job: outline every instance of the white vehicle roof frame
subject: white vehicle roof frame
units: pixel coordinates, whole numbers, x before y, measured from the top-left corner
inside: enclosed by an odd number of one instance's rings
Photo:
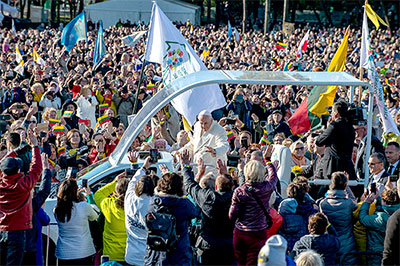
[[[144,105],[128,126],[117,147],[109,158],[111,165],[115,165],[119,164],[133,141],[139,134],[150,119],[161,109],[179,95],[189,90],[199,86],[218,83],[219,84],[249,84],[272,85],[325,86],[358,86],[367,87],[370,91],[370,103],[372,103],[374,88],[367,82],[363,82],[347,73],[343,72],[292,72],[254,71],[236,71],[214,70],[207,70],[193,73],[172,82],[159,91],[148,101]],[[367,159],[369,156],[372,128],[372,116],[368,116],[367,125],[368,125],[367,134]],[[366,186],[368,182],[367,177],[364,181],[359,182]],[[369,105],[369,113],[372,113],[372,104]],[[366,167],[366,177],[369,169]]]

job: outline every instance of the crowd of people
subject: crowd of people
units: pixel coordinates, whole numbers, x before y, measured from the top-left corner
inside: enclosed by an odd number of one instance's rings
[[[125,45],[120,38],[133,33],[138,27],[118,25],[105,30],[104,37],[107,53],[98,68],[92,69],[97,25],[89,21],[87,41],[81,41],[68,53],[60,43],[61,29],[40,28],[14,31],[4,28],[0,29],[2,48],[0,55],[0,127],[1,135],[0,158],[0,233],[1,265],[43,265],[42,229],[54,215],[58,228],[58,237],[55,253],[59,265],[99,265],[99,255],[108,255],[111,260],[126,265],[360,265],[399,265],[400,173],[400,138],[384,133],[378,107],[374,105],[373,133],[370,157],[366,158],[366,125],[352,125],[348,112],[348,101],[367,109],[369,91],[357,91],[350,100],[350,87],[339,87],[328,124],[322,128],[294,136],[287,122],[312,89],[304,86],[220,85],[228,104],[217,111],[201,111],[191,133],[185,131],[180,115],[171,104],[164,107],[152,118],[131,145],[129,156],[135,174],[122,173],[112,182],[93,192],[88,185],[79,185],[70,172],[81,170],[108,157],[113,152],[134,114],[163,86],[161,68],[158,64],[142,63],[146,47],[144,38],[133,47]],[[227,28],[175,23],[178,28],[209,69],[273,71],[324,71],[338,48],[345,29],[308,24],[288,35],[277,29],[265,35],[255,30],[229,38]],[[388,32],[380,29],[371,31],[371,44],[385,93],[385,103],[400,130],[399,94],[400,80],[400,31]],[[150,170],[153,163],[149,158],[138,168],[138,152],[152,149],[171,153],[177,165],[177,170],[160,165],[161,176]],[[361,29],[351,29],[345,71],[359,78]],[[46,213],[42,207],[50,193],[51,184],[57,184],[57,204],[53,213]],[[307,50],[301,59],[296,58],[296,47],[309,29],[310,33]],[[365,173],[364,164],[368,164],[369,174],[368,186],[349,186],[349,180],[364,179]],[[309,185],[309,179],[331,179],[330,186]],[[276,49],[276,42],[286,42],[286,49]],[[139,88],[138,83],[142,67],[145,72]],[[36,52],[45,62],[33,58]]]

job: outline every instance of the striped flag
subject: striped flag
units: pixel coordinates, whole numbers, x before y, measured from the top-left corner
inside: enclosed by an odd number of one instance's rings
[[[73,115],[73,111],[65,111],[63,115],[64,118],[69,118]]]
[[[63,154],[65,153],[65,147],[64,146],[57,149],[57,155],[58,157]]]
[[[52,127],[57,124],[61,122],[62,121],[55,119],[51,119],[50,117],[49,122],[49,126]]]
[[[18,62],[16,63],[20,63],[21,61],[23,62],[23,58],[20,51],[19,51],[18,47],[16,47],[15,60]],[[25,63],[21,63],[23,64]]]
[[[155,84],[149,83],[151,84],[148,84],[146,85],[146,89],[147,91],[151,91],[155,90]]]
[[[231,141],[229,140],[234,139],[234,137],[233,130],[232,132],[231,130],[227,132],[228,141]]]
[[[109,107],[109,105],[107,104],[100,104],[99,106],[99,110],[102,111],[104,111],[108,109]]]
[[[275,48],[279,50],[284,49],[286,49],[287,45],[287,43],[277,42],[275,46]]]
[[[266,146],[266,145],[271,143],[268,141],[268,137],[267,134],[268,134],[267,130],[264,129],[263,132],[264,132],[259,144],[262,146]]]
[[[52,131],[53,131],[54,134],[63,134],[65,133],[65,129],[64,126],[54,126]]]
[[[107,115],[103,115],[105,116],[102,116],[99,118],[98,119],[99,124],[102,125],[110,121],[110,117]]]

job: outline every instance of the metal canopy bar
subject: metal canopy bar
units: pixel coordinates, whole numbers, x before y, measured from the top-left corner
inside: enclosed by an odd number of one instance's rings
[[[372,88],[369,83],[360,81],[349,74],[342,72],[282,72],[260,71],[233,71],[209,70],[190,74],[182,78],[175,80],[158,92],[148,101],[144,105],[140,111],[134,118],[129,125],[116,148],[109,158],[111,165],[115,166],[120,162],[128,150],[131,144],[151,118],[163,107],[176,97],[185,92],[199,86],[210,84],[251,84],[274,85],[280,85],[333,86],[362,86]]]

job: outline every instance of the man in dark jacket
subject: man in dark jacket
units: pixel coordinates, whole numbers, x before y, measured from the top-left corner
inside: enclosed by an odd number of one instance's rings
[[[233,265],[234,261],[232,239],[233,235],[234,223],[230,220],[228,215],[233,193],[232,189],[233,185],[232,181],[227,177],[223,175],[219,175],[216,179],[216,184],[215,191],[212,189],[202,189],[194,179],[192,168],[186,166],[182,171],[184,182],[184,186],[186,191],[193,199],[202,212],[202,230],[196,242],[202,265]]]
[[[32,146],[32,161],[30,171],[26,176],[19,172],[23,164],[21,159],[9,157],[3,160],[0,165],[1,174],[0,175],[0,233],[1,253],[2,265],[20,265],[23,259],[26,242],[26,231],[32,228],[32,209],[31,190],[39,179],[42,171],[42,163],[40,155],[40,150],[37,144],[37,139],[31,131],[28,137],[29,144]]]
[[[350,122],[346,119],[348,106],[345,102],[341,101],[334,103],[330,120],[332,121],[324,132],[317,138],[316,143],[317,146],[321,146],[325,145],[324,155],[321,162],[321,169],[322,169],[324,178],[330,178],[331,174],[338,171],[346,171],[352,180],[356,179],[356,176],[353,164],[351,158],[352,157],[353,145],[355,138],[355,132]]]
[[[22,169],[21,167],[21,172],[25,174],[29,172],[31,157],[30,159],[31,148],[29,145],[24,142],[22,144],[21,138],[19,134],[15,132],[12,132],[8,134],[6,143],[8,151],[11,151],[4,157],[6,158],[7,157],[18,158],[22,160],[23,164]]]
[[[292,135],[290,129],[290,128],[286,122],[282,121],[283,116],[281,110],[276,110],[272,112],[273,123],[268,124],[266,128],[268,136],[268,140],[271,144],[273,141],[274,136],[279,133],[284,133],[286,138]]]

